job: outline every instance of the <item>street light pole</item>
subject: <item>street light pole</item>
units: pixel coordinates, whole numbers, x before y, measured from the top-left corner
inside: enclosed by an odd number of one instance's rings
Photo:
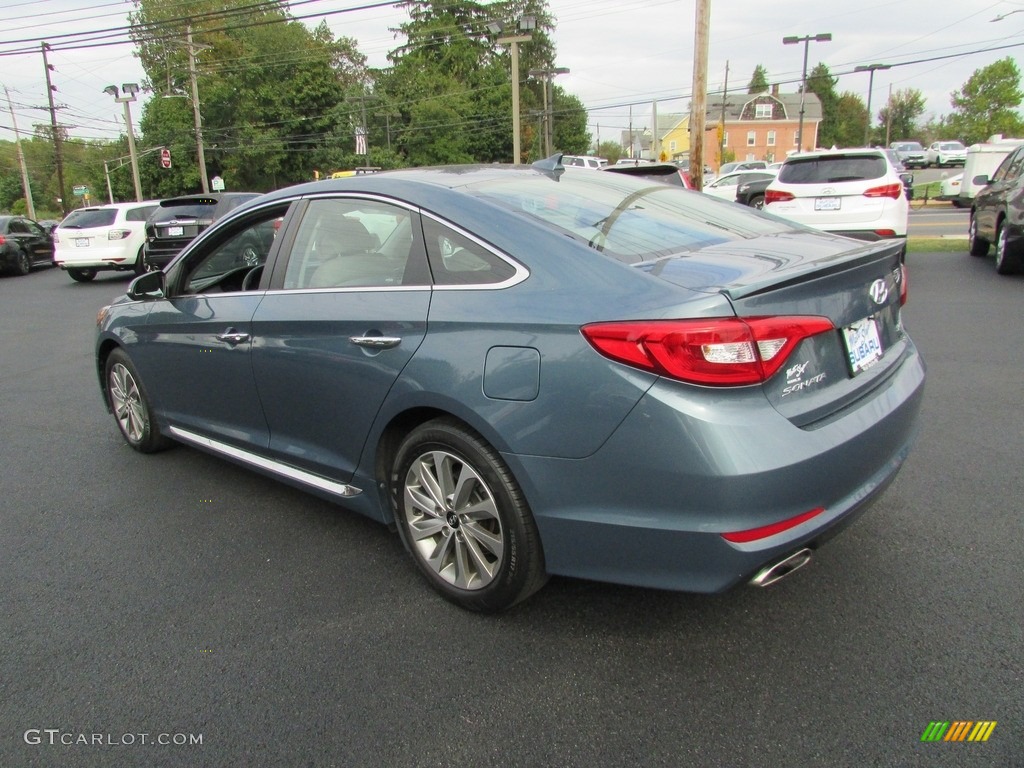
[[[543,106],[543,116],[544,120],[542,132],[543,136],[543,148],[544,156],[549,158],[553,153],[553,116],[554,112],[553,93],[553,77],[562,74],[567,74],[571,71],[565,67],[557,67],[548,69],[530,69],[527,75],[542,78]]]
[[[860,65],[855,67],[855,72],[865,71],[869,71],[869,87],[867,97],[867,116],[865,132],[865,139],[864,143],[867,148],[870,144],[871,106],[873,86],[873,75],[876,70],[886,70],[891,68],[891,65],[880,64]]]
[[[104,92],[114,97],[116,102],[124,105],[124,115],[127,133],[136,201],[143,201],[136,149],[130,110],[130,103],[136,101],[136,93],[140,90],[137,83],[125,83],[120,87],[125,95],[120,95],[116,85],[111,85],[104,88]]]
[[[783,38],[783,44],[788,45],[803,42],[805,47],[801,82],[801,94],[797,137],[798,141],[798,151],[802,151],[804,142],[803,127],[805,108],[806,80],[809,48],[809,41],[825,42],[833,40],[831,33],[820,33],[815,35],[797,36],[788,36]]]

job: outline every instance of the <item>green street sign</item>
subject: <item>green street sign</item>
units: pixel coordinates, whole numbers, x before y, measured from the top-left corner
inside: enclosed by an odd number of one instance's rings
[[[84,185],[74,185],[73,188],[73,194],[76,196],[84,196],[89,195],[89,188]]]

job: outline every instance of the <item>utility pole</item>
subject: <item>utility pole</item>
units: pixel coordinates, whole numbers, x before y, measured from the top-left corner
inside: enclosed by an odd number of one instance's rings
[[[729,63],[727,59],[726,65],[719,128],[718,145],[718,169],[724,162],[725,126],[728,86]]]
[[[693,70],[690,122],[691,145],[690,150],[690,170],[691,180],[696,190],[701,190],[703,186],[704,146],[707,96],[706,92],[709,38],[710,8],[710,0],[697,0],[695,13],[694,54],[695,58]]]
[[[200,178],[203,192],[208,194],[210,190],[207,172],[202,134],[202,125],[198,91],[195,52],[196,48],[206,48],[210,46],[193,44],[191,23],[186,28],[186,33],[188,53],[195,135],[197,148],[197,158],[200,174]]]
[[[652,143],[652,160],[657,161],[661,160],[660,134],[658,128],[658,119],[657,100],[652,101],[652,121],[654,128]]]
[[[68,211],[66,200],[67,199],[64,179],[62,145],[62,141],[56,117],[56,108],[53,97],[53,93],[56,89],[51,80],[50,73],[53,69],[47,59],[47,51],[49,47],[46,42],[42,42],[41,47],[46,77],[49,108],[51,119],[51,127],[54,144],[55,158],[59,189],[59,201],[63,215],[67,215]]]
[[[24,195],[26,200],[26,205],[28,217],[34,220],[36,217],[31,190],[30,182],[15,115],[7,87],[5,85],[5,92],[11,116],[15,137],[16,149],[21,171]]]

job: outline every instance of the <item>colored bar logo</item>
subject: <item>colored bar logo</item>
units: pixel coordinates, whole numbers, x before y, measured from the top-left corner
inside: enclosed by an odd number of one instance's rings
[[[998,721],[931,721],[924,731],[921,736],[921,742],[937,742],[941,741],[954,742],[961,742],[965,741],[976,742],[988,741]]]

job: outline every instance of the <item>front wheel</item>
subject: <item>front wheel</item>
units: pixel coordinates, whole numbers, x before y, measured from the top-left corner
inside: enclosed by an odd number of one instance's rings
[[[85,268],[72,268],[67,270],[70,277],[77,282],[90,282],[97,276],[97,269]]]
[[[122,349],[115,349],[110,353],[105,366],[105,378],[108,401],[119,429],[129,446],[140,453],[151,453],[168,447],[172,442],[160,434],[155,422],[151,401],[131,360]]]
[[[445,598],[469,610],[495,612],[508,608],[537,591],[547,580],[539,535],[531,512],[519,486],[497,452],[478,435],[453,419],[438,419],[424,424],[409,433],[396,454],[389,484],[397,526],[403,541],[426,580]]]
[[[995,248],[996,269],[997,273],[1004,275],[1014,274],[1018,272],[1020,268],[1020,257],[1018,253],[1014,253],[1008,242],[1005,223],[1001,224],[997,233]]]
[[[968,237],[968,249],[971,256],[981,257],[987,255],[989,248],[989,242],[978,235],[976,216],[972,213],[969,224]]]

